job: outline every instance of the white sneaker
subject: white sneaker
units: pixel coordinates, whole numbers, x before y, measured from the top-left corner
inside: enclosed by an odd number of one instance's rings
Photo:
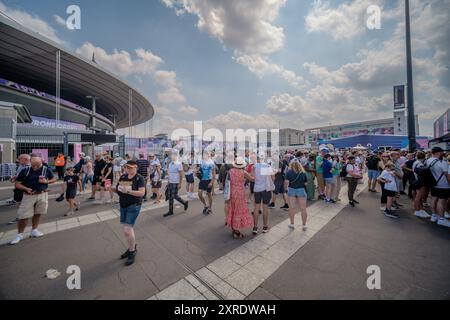
[[[444,218],[440,218],[437,222],[437,224],[441,226],[450,227],[450,221]]]
[[[308,228],[305,224],[302,228],[303,231],[307,231]]]
[[[446,219],[450,219],[450,213],[449,212],[445,212],[444,216]]]
[[[423,210],[418,210],[420,211],[415,211],[415,216],[421,218],[427,219],[431,217],[428,213]]]
[[[384,212],[386,209],[386,207],[382,207],[384,206],[380,207],[380,211]]]
[[[33,238],[38,238],[43,236],[44,234],[37,229],[33,229],[31,232],[31,233],[30,237]]]
[[[294,224],[289,224],[288,227],[289,229],[294,230],[295,228]]]
[[[105,204],[103,202],[103,201],[104,200],[95,200],[93,203],[97,205]]]
[[[15,238],[10,242],[10,245],[14,245],[19,243],[23,238],[23,234],[17,234]]]
[[[430,219],[431,222],[435,222],[438,221],[439,217],[435,214],[432,214],[431,218]]]

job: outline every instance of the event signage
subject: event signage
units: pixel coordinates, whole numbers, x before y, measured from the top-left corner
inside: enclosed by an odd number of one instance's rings
[[[403,109],[405,106],[405,85],[397,85],[399,86],[394,86],[394,109]]]
[[[22,125],[29,126],[43,128],[54,128],[58,129],[75,130],[86,130],[86,126],[82,124],[79,124],[65,121],[61,121],[57,122],[56,120],[47,118],[39,117],[32,116],[32,123],[30,124],[24,124]]]
[[[0,78],[0,86],[6,87],[32,95],[51,101],[56,103],[56,97],[47,93],[13,82],[2,78]],[[86,108],[78,105],[69,101],[60,98],[60,103],[66,107],[78,110],[78,111],[92,115],[92,110]],[[97,112],[96,117],[105,121],[110,124],[114,124],[111,120],[102,115]]]

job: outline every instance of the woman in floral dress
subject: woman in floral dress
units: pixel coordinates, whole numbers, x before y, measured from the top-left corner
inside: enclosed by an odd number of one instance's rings
[[[244,159],[241,157],[237,157],[233,164],[233,168],[229,169],[230,189],[230,197],[228,211],[226,218],[226,223],[232,230],[232,234],[233,238],[238,239],[245,237],[239,230],[253,227],[253,219],[249,212],[245,195],[245,179],[252,181],[253,179],[249,173],[245,171],[246,164]]]

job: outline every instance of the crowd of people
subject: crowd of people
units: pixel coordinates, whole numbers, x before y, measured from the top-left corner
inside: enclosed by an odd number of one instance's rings
[[[301,212],[301,229],[306,232],[308,223],[307,201],[322,201],[331,206],[343,200],[340,196],[342,184],[347,183],[348,206],[354,207],[360,203],[354,196],[358,186],[363,183],[363,177],[367,172],[367,192],[380,194],[380,210],[387,218],[399,219],[398,210],[407,204],[401,202],[408,198],[412,201],[415,216],[426,219],[445,227],[450,227],[450,173],[449,168],[450,156],[437,146],[428,152],[418,151],[411,154],[404,150],[394,149],[389,151],[349,150],[335,151],[323,146],[319,151],[295,150],[287,151],[273,157],[270,152],[246,152],[241,157],[235,152],[226,153],[222,164],[214,152],[204,152],[200,160],[195,162],[194,154],[181,154],[177,151],[167,154],[161,161],[153,153],[147,157],[141,153],[134,159],[127,155],[123,158],[117,153],[114,158],[107,154],[97,153],[94,160],[82,153],[78,162],[69,166],[66,158],[60,153],[55,159],[56,177],[48,166],[38,156],[20,155],[18,159],[19,165],[16,176],[10,180],[15,184],[14,199],[18,205],[17,222],[18,234],[10,244],[18,244],[22,239],[28,220],[32,219],[31,237],[40,237],[44,234],[38,230],[40,218],[48,209],[48,186],[60,179],[62,183],[62,193],[59,200],[67,199],[70,211],[65,215],[72,215],[79,209],[80,203],[76,201],[77,193],[87,191],[87,185],[92,184],[91,194],[87,201],[98,203],[109,203],[114,201],[114,194],[119,195],[120,219],[128,245],[127,251],[120,257],[129,265],[134,262],[137,250],[134,229],[143,202],[151,200],[155,204],[160,204],[163,193],[169,205],[164,217],[174,216],[174,201],[180,202],[186,212],[189,207],[189,201],[195,198],[195,176],[198,180],[197,195],[203,206],[202,214],[207,215],[213,214],[213,197],[216,186],[223,191],[225,217],[224,222],[230,229],[232,237],[238,239],[245,237],[243,229],[251,229],[253,234],[266,233],[270,230],[270,209],[275,208],[276,199],[279,195],[284,203],[280,208],[289,212],[288,228],[295,229],[295,214]],[[185,182],[186,200],[178,194]],[[167,183],[163,192],[163,180],[167,176]]]

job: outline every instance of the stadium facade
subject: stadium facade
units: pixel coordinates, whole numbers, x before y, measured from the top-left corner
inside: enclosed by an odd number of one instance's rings
[[[114,133],[118,129],[138,125],[151,119],[154,114],[154,108],[147,98],[125,81],[107,71],[93,61],[85,58],[3,16],[0,16],[0,107],[2,111],[0,118],[0,147],[1,163],[12,162],[19,153],[41,152],[51,165],[54,157],[59,151],[76,158],[80,151],[91,154],[96,146],[108,143],[117,144],[117,151],[123,153],[125,149],[125,138]]]

